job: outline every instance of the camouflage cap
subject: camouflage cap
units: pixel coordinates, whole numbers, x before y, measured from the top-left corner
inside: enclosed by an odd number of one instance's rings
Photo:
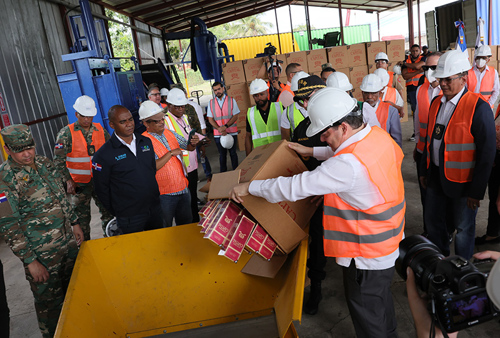
[[[1,134],[5,143],[12,152],[17,153],[35,147],[35,143],[32,135],[28,126],[23,124],[14,124],[6,127],[0,131],[0,135]]]

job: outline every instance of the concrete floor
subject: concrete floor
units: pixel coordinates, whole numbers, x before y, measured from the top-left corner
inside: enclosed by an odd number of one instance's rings
[[[351,337],[355,336],[354,330],[344,298],[341,273],[333,258],[329,258],[326,266],[327,276],[323,284],[323,300],[320,305],[319,313],[314,316],[303,314],[301,324],[295,324],[299,335],[304,338]],[[0,258],[3,263],[7,289],[8,302],[11,312],[11,337],[17,338],[24,337],[37,338],[41,337],[37,324],[32,295],[28,283],[25,279],[23,266],[19,259],[13,255],[9,247],[2,241],[0,245]],[[403,163],[403,173],[405,184],[407,207],[405,236],[422,233],[422,212],[416,174],[415,165],[412,158],[414,143],[408,140],[413,128],[411,121],[403,124],[403,148],[405,156]],[[415,332],[405,293],[405,282],[395,274],[392,287],[398,324],[398,333],[400,337],[415,337]],[[497,319],[460,332],[459,337],[498,337],[499,324]],[[477,220],[477,235],[482,235],[486,232],[487,210],[487,195],[478,213]],[[91,238],[102,238],[97,209],[93,204],[92,231]],[[217,150],[214,143],[206,149],[214,172],[218,173],[219,167]],[[207,182],[201,166],[199,170],[200,179],[199,188]],[[500,245],[481,246],[475,250],[491,249],[500,251]],[[309,286],[305,290],[305,300],[309,296]],[[239,152],[240,162],[245,153]],[[199,197],[204,198],[203,194],[199,193]]]

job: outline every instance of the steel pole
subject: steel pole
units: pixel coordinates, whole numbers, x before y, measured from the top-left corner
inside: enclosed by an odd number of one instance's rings
[[[289,16],[290,20],[291,34],[292,44],[293,52],[295,52],[295,45],[294,34],[292,20],[291,10],[291,6],[289,5],[288,4],[289,10]]]
[[[417,0],[417,6],[418,24],[418,34],[419,44],[420,48],[422,46],[421,37],[421,25],[420,8],[420,0]]]
[[[306,15],[306,26],[308,38],[308,42],[309,50],[312,50],[312,40],[310,24],[309,11],[308,4],[308,0],[304,0],[304,3]]]
[[[414,42],[414,37],[413,18],[413,0],[408,0],[407,2],[408,20],[409,28],[409,43],[410,49]]]
[[[379,13],[377,10],[377,19],[378,35],[378,41],[381,41],[380,24],[380,20]]]
[[[281,55],[282,53],[282,52],[280,36],[278,20],[276,5],[276,0],[274,0],[274,6],[275,16],[276,24],[278,39],[279,49]]]
[[[342,15],[342,4],[341,0],[338,0],[338,4],[339,18],[340,25],[341,43],[343,45],[345,45],[344,40],[343,20]]]

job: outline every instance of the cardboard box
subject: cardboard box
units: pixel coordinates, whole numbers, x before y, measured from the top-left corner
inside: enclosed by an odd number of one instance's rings
[[[366,48],[364,43],[360,43],[360,44],[349,45],[347,46],[348,56],[348,63],[349,67],[355,67],[365,65],[366,67],[367,63],[366,52]]]
[[[367,69],[368,67],[368,74],[371,74],[372,73],[377,69],[375,64],[368,64]]]
[[[473,65],[475,53],[475,48],[467,48],[469,60],[471,64],[472,65]]]
[[[377,42],[372,42],[366,43],[367,59],[367,63],[370,64],[374,64],[376,55],[381,52],[386,53],[387,53],[386,41],[379,41]]]
[[[246,82],[250,82],[256,79],[258,73],[263,63],[263,59],[261,58],[253,58],[255,59],[251,59],[243,60],[242,62],[245,74],[245,76]]]
[[[336,69],[336,72],[340,72],[344,73],[349,79],[350,69],[348,68],[337,68],[333,67]]]
[[[489,68],[497,69],[498,65],[498,61],[492,60],[490,60],[487,64]]]
[[[245,77],[244,69],[243,66],[242,61],[234,61],[236,62],[224,63],[222,64],[222,68],[224,79],[225,84],[226,86],[234,84],[242,83],[246,82]]]
[[[386,47],[387,53],[389,60],[389,62],[393,62],[404,61],[405,59],[405,42],[402,38],[401,40],[394,40],[386,41]]]
[[[368,75],[368,69],[366,65],[363,66],[353,67],[351,67],[349,73],[349,78],[351,83],[355,88],[359,88],[362,82],[363,78],[367,75]]]
[[[496,45],[494,46],[490,46],[492,54],[491,59],[492,60],[493,60],[497,61],[498,59],[498,47],[500,46],[496,46]]]
[[[240,84],[235,84],[227,86],[226,87],[226,91],[228,96],[233,97],[236,101],[241,112],[241,107],[246,107],[250,106],[249,88],[248,87],[247,83],[238,83]]]
[[[335,47],[327,48],[328,62],[332,64],[333,68],[337,70],[338,72],[338,68],[347,68],[349,67],[347,46],[337,46]]]
[[[246,126],[240,129],[239,125],[238,128],[239,131],[238,136],[238,149],[241,151],[245,151],[245,147],[246,131]]]
[[[354,98],[355,98],[359,101],[363,102],[363,98],[361,89],[359,87],[355,87],[351,92]]]
[[[306,53],[308,68],[309,72],[321,72],[322,70],[322,65],[328,62],[326,51],[326,49],[315,49],[317,50],[306,51]]]
[[[285,54],[286,58],[286,63],[287,65],[291,63],[297,63],[301,65],[304,72],[308,73],[309,72],[308,68],[306,51],[299,51],[301,52],[297,52],[289,53]]]

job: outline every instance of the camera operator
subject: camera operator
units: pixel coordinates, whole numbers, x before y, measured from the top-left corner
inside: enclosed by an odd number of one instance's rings
[[[286,89],[286,85],[280,82],[279,78],[282,71],[281,61],[277,60],[277,56],[271,57],[266,55],[263,59],[263,63],[258,73],[256,78],[266,80],[267,85],[269,89],[268,92],[268,100],[271,102],[275,102],[279,101],[279,97],[281,93]],[[267,81],[265,77],[266,73],[267,69]],[[272,63],[271,64],[270,59],[273,59]]]
[[[427,306],[428,301],[426,297],[420,296],[418,291],[414,273],[412,269],[409,266],[406,271],[407,273],[407,278],[406,282],[409,306],[413,317],[418,338],[425,337],[429,337],[429,333],[432,329],[432,318],[428,311]],[[492,251],[485,251],[474,254],[473,257],[480,260],[488,259],[497,260],[500,258],[500,252]],[[435,337],[444,337],[444,336],[440,329],[436,327],[435,329],[436,333]],[[448,334],[448,338],[457,337],[458,332]]]

